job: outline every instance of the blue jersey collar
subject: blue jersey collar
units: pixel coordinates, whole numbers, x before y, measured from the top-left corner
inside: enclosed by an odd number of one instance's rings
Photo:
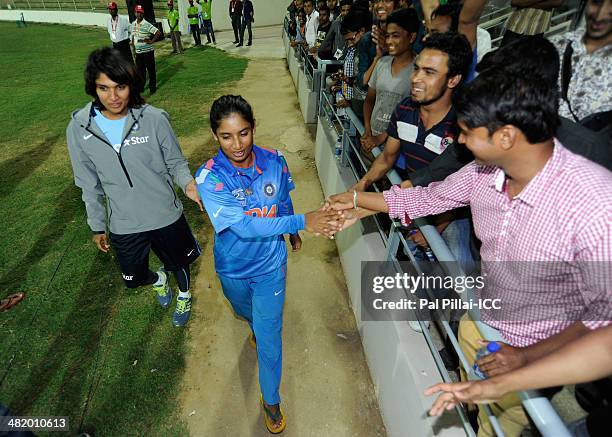
[[[269,155],[263,150],[255,145],[253,145],[252,151],[255,156],[254,162],[255,168],[258,174],[262,174],[266,170],[269,158],[265,155]],[[215,161],[223,170],[227,175],[236,177],[238,174],[238,168],[234,166],[220,148],[216,157],[215,156]]]

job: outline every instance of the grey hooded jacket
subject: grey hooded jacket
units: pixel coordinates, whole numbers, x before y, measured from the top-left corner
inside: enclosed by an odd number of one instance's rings
[[[187,184],[193,180],[187,164],[171,126],[168,114],[163,110],[147,105],[129,110],[123,134],[122,145],[117,153],[95,122],[93,103],[80,110],[74,112],[67,129],[67,141],[76,185],[82,189],[82,197],[86,207],[88,223],[93,232],[100,233],[106,230],[107,218],[110,231],[117,234],[137,233],[161,228],[175,222],[181,216],[183,207],[174,189],[173,181],[184,190]]]

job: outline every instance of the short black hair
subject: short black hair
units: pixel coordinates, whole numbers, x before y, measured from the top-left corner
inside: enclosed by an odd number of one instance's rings
[[[346,16],[342,22],[340,32],[342,35],[346,34],[350,32],[357,32],[362,28],[366,30],[366,32],[371,28],[372,24],[372,15],[369,11],[365,10],[352,8],[350,12]]]
[[[410,33],[417,33],[419,29],[420,23],[415,9],[411,8],[402,8],[392,12],[387,19],[387,25],[392,23],[396,24],[401,27],[405,30]]]
[[[432,11],[431,15],[431,19],[438,17],[451,17],[451,26],[450,31],[455,32],[458,30],[459,18],[462,6],[462,3],[448,3],[446,4],[440,5]]]
[[[340,7],[348,5],[351,6],[353,5],[353,0],[340,0],[339,5]]]
[[[85,92],[94,98],[94,106],[100,109],[106,109],[102,104],[97,94],[96,81],[102,73],[118,84],[129,86],[130,92],[129,107],[140,107],[146,102],[141,95],[142,80],[134,65],[126,59],[118,50],[108,47],[92,50],[87,60],[84,73],[85,87]]]
[[[454,106],[459,120],[463,122],[470,128],[486,127],[490,135],[500,128],[505,125],[512,125],[519,129],[531,144],[548,140],[553,137],[559,124],[558,109],[558,92],[556,87],[552,87],[538,75],[534,75],[526,77],[513,76],[502,70],[498,70],[480,75],[457,91],[454,96]]]
[[[369,8],[369,4],[368,0],[354,0],[353,5],[353,9],[360,9],[368,12],[369,13],[370,13]]]
[[[473,53],[469,42],[464,35],[453,32],[442,33],[434,32],[423,43],[423,50],[427,49],[438,50],[448,55],[448,77],[452,77],[460,74],[462,78],[462,82],[466,80],[473,58]]]
[[[239,114],[244,119],[253,127],[255,126],[255,121],[252,109],[249,103],[240,95],[224,95],[215,100],[211,106],[210,115],[210,124],[212,129],[215,134],[223,119],[234,113]]]
[[[552,87],[557,87],[560,65],[559,53],[553,44],[546,38],[537,34],[536,36],[525,36],[485,55],[476,67],[476,71],[482,74],[492,70],[498,69],[506,71],[506,74],[517,76],[528,76],[537,74]]]
[[[310,3],[314,5],[314,0],[304,0],[303,3],[304,6],[306,3]]]
[[[326,5],[324,5],[320,7],[318,11],[320,14],[322,11],[326,11],[328,14],[329,16],[331,13],[329,7]]]

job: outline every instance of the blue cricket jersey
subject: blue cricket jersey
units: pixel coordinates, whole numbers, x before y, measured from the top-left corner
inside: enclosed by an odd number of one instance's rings
[[[254,163],[250,168],[235,168],[221,150],[196,172],[196,181],[199,193],[215,231],[214,255],[216,271],[221,275],[231,278],[247,278],[267,274],[279,269],[287,262],[287,252],[283,234],[294,234],[305,227],[305,219],[303,215],[293,215],[293,208],[289,192],[295,188],[285,160],[281,152],[261,148],[253,145]]]

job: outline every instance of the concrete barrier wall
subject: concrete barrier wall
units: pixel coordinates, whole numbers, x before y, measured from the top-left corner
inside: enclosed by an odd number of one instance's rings
[[[59,23],[81,25],[92,25],[105,27],[108,14],[104,9],[93,12],[60,11],[48,10],[15,10],[1,9],[0,14],[0,21],[14,21],[19,19],[21,13],[24,13],[25,20],[30,22],[51,23]],[[255,21],[254,26],[266,26],[282,24],[286,13],[286,9],[290,2],[289,0],[253,0],[255,13]],[[223,30],[232,29],[231,23],[228,13],[229,0],[213,0],[212,12],[213,16],[213,25],[215,29]],[[188,0],[177,0],[174,4],[179,4],[179,10],[181,17],[181,23],[180,28],[182,32],[188,32],[188,19],[186,13],[188,5]],[[165,11],[157,10],[156,15],[159,20],[166,17]],[[169,30],[165,25],[165,31]]]

